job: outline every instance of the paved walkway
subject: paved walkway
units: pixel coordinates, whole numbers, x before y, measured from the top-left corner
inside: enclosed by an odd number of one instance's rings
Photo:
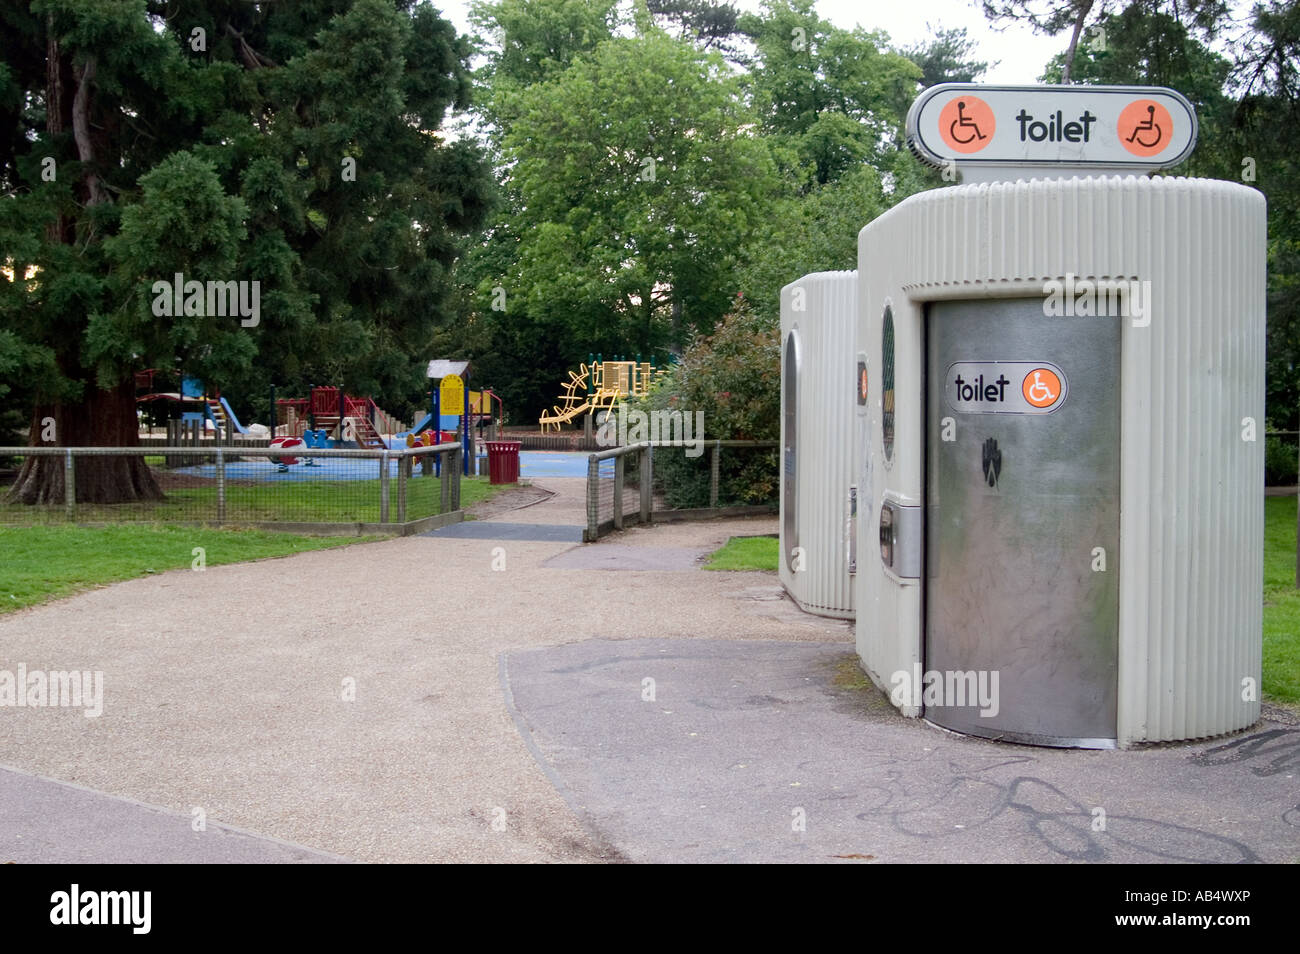
[[[169,572],[111,586],[0,618],[0,668],[104,671],[103,715],[92,720],[76,709],[0,709],[0,764],[189,817],[199,808],[215,840],[219,824],[360,861],[593,861],[617,859],[620,851],[581,825],[519,735],[498,679],[503,653],[598,638],[744,639],[851,643],[846,625],[805,615],[780,597],[772,574],[708,573],[693,569],[617,573],[547,566],[575,543],[420,536],[251,563]],[[714,548],[733,534],[774,532],[773,518],[636,529],[596,545]],[[581,478],[537,480],[556,495],[544,504],[495,515],[505,523],[581,526],[585,516]],[[32,858],[20,842],[65,837],[30,812],[0,829],[0,861]],[[194,858],[191,832],[181,828],[174,843],[157,843],[156,860]],[[89,829],[67,829],[79,844],[95,840]]]
[[[1051,751],[961,738],[898,715],[857,669],[849,625],[804,614],[783,596],[773,574],[702,572],[700,558],[732,535],[775,533],[774,517],[634,528],[586,547],[548,535],[586,520],[581,478],[547,478],[535,490],[496,504],[476,536],[433,534],[254,563],[166,572],[0,618],[0,669],[103,671],[103,715],[87,719],[80,709],[0,709],[0,861],[719,861],[1300,861],[1300,727],[1269,721],[1231,739],[1122,752]]]
[[[655,862],[1208,863],[1300,861],[1300,727],[1271,724],[1220,742],[1162,746],[1128,751],[1077,751],[1006,745],[964,737],[901,716],[861,676],[853,650],[837,644],[646,639],[620,642],[600,640],[508,653],[502,669],[518,724],[575,813],[634,862]]]

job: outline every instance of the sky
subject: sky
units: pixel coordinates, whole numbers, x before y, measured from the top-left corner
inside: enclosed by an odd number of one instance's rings
[[[978,44],[975,59],[1000,63],[979,79],[982,83],[1034,84],[1050,57],[1064,50],[1069,39],[1066,33],[1054,38],[1034,34],[1028,27],[1013,25],[1003,31],[993,30],[974,0],[819,0],[815,7],[822,17],[845,29],[861,26],[869,30],[884,29],[897,47],[906,47],[925,40],[930,34],[927,23],[945,28],[966,27],[970,37]],[[471,32],[468,16],[469,0],[433,0],[435,6],[464,33]],[[756,11],[760,9],[760,0],[732,0],[742,9]]]

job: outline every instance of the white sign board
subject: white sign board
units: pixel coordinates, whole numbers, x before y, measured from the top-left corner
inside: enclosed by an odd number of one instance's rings
[[[935,165],[973,171],[981,167],[1015,168],[1063,166],[1084,170],[1144,171],[1176,165],[1189,155],[1198,136],[1194,107],[1180,94],[1168,88],[1072,85],[1011,87],[970,84],[943,84],[927,89],[912,105],[907,118],[908,144],[919,157]]]

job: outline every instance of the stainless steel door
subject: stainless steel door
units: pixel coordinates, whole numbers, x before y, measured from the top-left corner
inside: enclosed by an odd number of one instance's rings
[[[1049,745],[1108,746],[1116,737],[1119,497],[1119,317],[1045,317],[1041,299],[935,302],[928,311],[925,646],[921,691],[926,719],[964,733]]]

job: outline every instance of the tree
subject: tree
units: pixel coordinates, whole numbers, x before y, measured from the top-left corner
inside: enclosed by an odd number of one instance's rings
[[[728,306],[730,277],[776,186],[768,150],[751,131],[755,121],[742,104],[738,82],[724,71],[721,59],[653,30],[642,37],[610,39],[550,81],[532,85],[519,94],[520,112],[502,140],[521,202],[510,228],[519,241],[515,270],[506,286],[525,299],[527,310],[539,319],[560,318],[585,355],[590,340],[612,333],[625,343],[620,351],[649,353],[679,344],[687,328],[710,329]]]
[[[738,285],[748,307],[755,317],[776,326],[779,322],[781,288],[809,272],[857,269],[857,236],[861,229],[902,197],[887,198],[882,191],[881,174],[870,166],[859,166],[834,182],[819,187],[807,195],[787,196],[774,206],[768,221],[768,231],[756,239],[749,259],[741,271]]]
[[[990,63],[973,59],[977,44],[968,37],[966,28],[938,29],[927,23],[931,36],[926,42],[914,45],[904,50],[903,54],[921,69],[921,85],[925,88],[943,83],[973,83],[988,70]]]
[[[443,308],[463,234],[480,224],[491,200],[491,184],[476,146],[443,142],[438,131],[448,109],[469,104],[468,47],[432,9],[409,0],[315,0],[291,5],[230,3],[223,0],[34,0],[30,8],[0,8],[0,245],[16,279],[0,282],[0,363],[18,368],[17,381],[36,401],[29,438],[36,444],[51,417],[61,445],[133,445],[137,436],[132,373],[139,368],[180,366],[213,386],[263,389],[272,380],[292,387],[327,381],[397,400],[422,391],[428,342],[449,316]],[[259,282],[261,311],[256,327],[227,316],[158,314],[154,283],[180,272],[186,280]],[[78,466],[77,498],[104,503],[154,497],[158,489],[138,457]],[[61,500],[63,469],[32,459],[13,492],[29,503]]]
[[[743,63],[746,59],[742,47],[743,34],[739,25],[739,12],[735,4],[710,0],[646,0],[647,9],[657,25],[681,39],[692,41],[702,48],[717,50],[733,62]]]
[[[1061,67],[1060,82],[1069,84],[1072,80],[1074,63],[1081,41],[1092,41],[1094,37],[1088,35],[1089,21],[1098,24],[1116,11],[1137,9],[1146,14],[1160,12],[1164,9],[1177,20],[1195,28],[1206,38],[1212,38],[1231,11],[1227,0],[1094,0],[981,0],[985,16],[993,22],[1024,22],[1036,32],[1054,36],[1069,30],[1069,35]]]
[[[804,190],[833,180],[862,162],[884,168],[901,141],[902,123],[921,77],[920,69],[905,57],[888,49],[885,35],[839,29],[816,14],[812,0],[765,0],[762,13],[743,17],[740,24],[755,43],[758,59],[751,81],[753,101],[763,123],[763,129],[774,141],[777,149],[791,157],[785,163],[791,174],[799,177]]]
[[[480,110],[491,123],[508,122],[513,113],[510,97],[530,85],[548,80],[567,69],[577,55],[590,52],[612,36],[621,22],[617,10],[618,0],[474,0],[470,9],[470,20],[480,32],[477,37],[478,48],[486,60],[477,77],[487,94],[480,104]]]

